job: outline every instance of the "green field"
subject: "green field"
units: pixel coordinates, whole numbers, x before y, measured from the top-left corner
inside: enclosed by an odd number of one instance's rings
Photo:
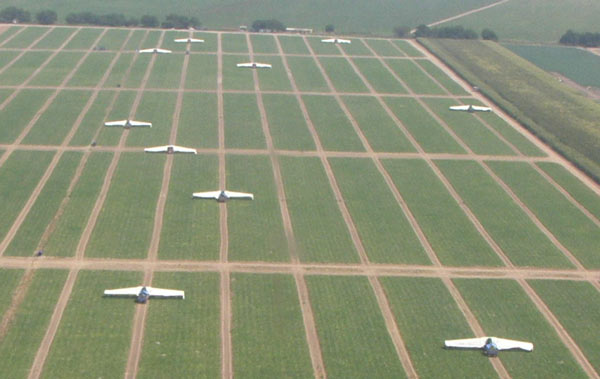
[[[220,373],[220,347],[219,322],[218,281],[216,275],[212,274],[184,273],[160,273],[155,275],[152,285],[169,288],[180,288],[186,291],[186,300],[155,300],[149,304],[146,334],[139,369],[139,376],[147,378],[163,378],[167,376],[207,378],[217,377]]]
[[[311,296],[317,330],[321,343],[325,367],[330,376],[337,377],[394,377],[398,378],[406,376],[398,358],[392,342],[385,328],[385,324],[377,305],[372,289],[366,278],[312,276],[307,278],[307,282]]]
[[[282,377],[307,378],[312,377],[312,370],[302,323],[301,313],[293,277],[289,275],[261,275],[239,274],[231,277],[234,317],[232,321],[233,330],[232,337],[234,346],[233,355],[238,358],[234,361],[234,371],[242,378],[252,378],[273,376]]]
[[[34,272],[24,299],[16,312],[9,331],[5,334],[0,342],[0,351],[2,355],[0,362],[0,368],[5,376],[13,378],[26,378],[29,372],[30,367],[33,362],[37,349],[43,338],[55,305],[66,278],[67,272],[62,270],[38,270]],[[17,269],[9,272],[2,272],[3,284],[10,283],[12,274],[17,274]]]
[[[217,160],[211,156],[203,156],[199,159],[189,155],[175,156],[169,184],[169,195],[165,207],[165,212],[163,218],[163,225],[158,253],[161,259],[217,260],[219,253],[219,236],[218,209],[213,202],[193,200],[191,193],[212,190],[216,187],[218,182],[217,169]]]
[[[133,314],[136,306],[132,299],[102,297],[102,291],[108,288],[133,286],[138,285],[141,278],[140,273],[122,272],[86,271],[79,273],[68,304],[63,316],[63,322],[57,332],[47,359],[42,376],[48,378],[61,376],[65,373],[76,377],[89,376],[97,377],[103,375],[114,377],[123,375],[131,336]]]
[[[598,64],[600,57],[592,53],[580,48],[552,46],[509,44],[502,44],[515,53],[547,71],[554,72],[558,72],[563,75],[583,86],[600,87],[600,68]]]
[[[596,377],[589,367],[580,367],[568,348],[574,342],[599,372],[596,337],[598,247],[600,243],[600,191],[565,161],[525,135],[501,112],[474,114],[448,111],[448,105],[490,103],[470,87],[458,83],[415,41],[351,35],[352,45],[322,44],[320,36],[153,29],[9,26],[0,36],[0,220],[0,291],[0,377],[27,377],[37,356],[43,378],[118,377],[177,377],[395,377],[452,377],[502,375],[481,352],[442,349],[444,339],[479,337],[478,324],[485,334],[532,341],[534,353],[502,352],[498,359],[512,377]],[[140,306],[132,299],[102,297],[102,290],[141,285],[184,290],[185,300],[153,299]],[[422,15],[438,17],[490,2],[471,0],[459,5],[438,0],[408,1],[394,7],[420,7]],[[252,192],[255,199],[221,202],[191,198],[194,192],[222,190]],[[197,149],[197,154],[149,154],[143,148],[173,143]],[[103,122],[128,118],[153,122],[153,128],[106,128]],[[251,59],[273,63],[271,71],[236,68]],[[136,49],[159,46],[174,50],[172,55],[137,54]],[[172,39],[192,35],[206,39],[205,44],[177,44]],[[238,4],[217,4],[210,13],[217,23],[221,10]],[[557,320],[573,340],[563,344]],[[476,42],[494,52],[502,48]],[[250,18],[255,4],[245,4]],[[434,4],[437,12],[422,10]],[[180,3],[169,4],[175,13]]]
[[[111,185],[86,251],[86,256],[99,257],[146,257],[153,224],[155,206],[148,206],[148,204],[155,204],[161,185],[164,160],[164,156],[135,153],[123,153],[119,160],[119,164],[111,181]]]

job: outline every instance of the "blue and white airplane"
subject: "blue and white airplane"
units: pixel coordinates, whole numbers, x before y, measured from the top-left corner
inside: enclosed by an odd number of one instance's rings
[[[351,40],[335,38],[330,38],[332,39],[322,39],[321,42],[325,43],[344,44],[351,44]]]
[[[223,190],[218,191],[214,191],[202,192],[193,193],[193,198],[208,199],[213,199],[218,201],[216,202],[225,202],[231,199],[241,199],[252,200],[254,199],[253,194],[249,193],[238,192]]]
[[[152,123],[148,122],[131,120],[132,119],[125,119],[127,120],[122,120],[105,122],[104,125],[107,126],[120,126],[125,128],[136,127],[152,127]]]
[[[163,145],[165,146],[160,146],[145,148],[144,150],[145,152],[154,153],[165,153],[169,154],[178,153],[188,153],[197,154],[197,150],[192,148],[188,148],[180,146],[174,145]]]
[[[172,53],[172,51],[167,49],[155,48],[151,48],[147,49],[142,49],[137,51],[140,53],[146,53],[167,54]]]
[[[478,338],[474,338],[451,340],[445,340],[445,348],[483,349],[483,354],[489,357],[496,357],[501,350],[510,350],[517,349],[515,350],[533,351],[533,343],[494,337],[482,337]]]
[[[182,38],[178,39],[174,39],[174,42],[179,43],[202,43],[206,42],[202,39],[192,38]]]
[[[236,65],[239,68],[255,68],[253,69],[260,68],[272,68],[272,65],[270,64],[254,62],[248,62],[246,63],[240,63]]]
[[[172,298],[170,297],[185,299],[184,291],[167,289],[156,288],[148,286],[137,286],[139,287],[134,287],[117,289],[105,290],[104,293],[105,296],[119,296],[123,297],[136,296],[136,303],[146,303],[149,298],[151,297]]]
[[[485,112],[490,112],[493,110],[489,107],[486,107],[473,105],[469,104],[469,105],[450,106],[449,109],[455,111],[465,111],[471,113],[476,112],[474,111]]]

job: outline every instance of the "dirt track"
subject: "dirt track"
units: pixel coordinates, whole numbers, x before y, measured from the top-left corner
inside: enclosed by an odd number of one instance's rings
[[[29,378],[38,378],[80,269],[96,269],[144,271],[147,284],[151,283],[154,271],[211,271],[221,273],[222,377],[232,378],[230,278],[230,272],[281,273],[293,274],[296,281],[315,377],[327,377],[308,291],[304,279],[304,275],[363,275],[369,278],[390,335],[405,370],[411,376],[417,376],[378,278],[382,276],[420,276],[441,278],[454,298],[475,333],[480,336],[485,333],[452,282],[451,278],[508,278],[517,280],[525,292],[556,331],[563,342],[590,377],[599,377],[581,351],[562,326],[527,283],[527,279],[537,278],[580,280],[588,281],[600,289],[597,282],[600,272],[585,269],[572,255],[543,225],[536,217],[486,165],[485,159],[531,162],[546,161],[564,162],[503,114],[517,129],[547,153],[549,157],[535,158],[523,156],[511,144],[504,140],[518,155],[503,157],[488,157],[475,155],[462,140],[412,91],[407,95],[415,98],[465,150],[468,154],[426,154],[356,67],[350,57],[340,50],[370,91],[369,95],[376,98],[414,146],[418,153],[375,153],[344,103],[341,92],[337,92],[308,44],[312,56],[332,91],[325,94],[335,97],[364,145],[366,152],[325,152],[316,133],[277,37],[276,42],[289,78],[317,150],[310,152],[279,151],[274,148],[261,94],[278,91],[261,91],[256,71],[254,75],[255,90],[245,92],[256,93],[267,150],[225,149],[224,137],[223,99],[222,62],[221,34],[218,33],[218,87],[219,149],[201,149],[200,153],[219,154],[219,186],[226,188],[225,154],[267,154],[271,159],[285,231],[291,256],[291,263],[230,262],[228,258],[227,204],[219,204],[221,219],[221,249],[219,262],[168,261],[156,260],[165,202],[169,184],[172,156],[167,156],[163,176],[163,181],[156,209],[154,229],[147,260],[93,259],[84,257],[86,247],[107,195],[121,152],[141,150],[124,146],[129,130],[124,131],[117,147],[100,148],[115,153],[96,203],[79,244],[75,258],[30,258],[0,257],[0,267],[29,268],[34,261],[37,267],[69,268],[70,272],[31,370]],[[385,157],[423,158],[427,162],[471,221],[506,265],[499,268],[454,268],[442,266],[413,215],[380,162]],[[571,261],[577,267],[573,270],[555,270],[514,267],[434,163],[436,159],[467,159],[479,162],[532,220]],[[426,250],[433,266],[379,265],[371,264],[327,159],[333,156],[371,158],[379,170]],[[320,158],[361,261],[359,265],[309,264],[299,262],[295,249],[295,240],[278,162],[278,155],[315,156]],[[8,151],[16,149],[50,149],[58,152],[7,236],[0,247],[1,256],[31,208],[64,151],[81,149],[89,155],[89,147],[69,147],[68,144],[93,101],[89,101],[61,146],[24,146],[20,143],[52,100],[48,100],[13,145],[2,145],[8,149],[0,159],[0,166],[6,160]],[[134,319],[130,353],[127,366],[127,377],[136,377],[141,350],[147,307],[138,307]],[[184,63],[169,142],[175,143],[188,59],[187,55]],[[152,57],[131,111],[134,116],[156,57]],[[492,361],[500,377],[509,376],[500,359]],[[404,84],[382,58],[374,54],[397,80]],[[56,95],[83,61],[84,57],[56,91]],[[70,186],[76,182],[85,164],[83,160]],[[8,322],[0,324],[0,339],[11,318],[9,312]],[[105,81],[117,58],[116,56],[104,76]],[[565,193],[565,197],[585,211],[583,207]],[[251,39],[247,37],[251,59],[253,54]],[[416,45],[431,61],[438,61]],[[26,84],[37,74],[38,70],[19,88],[26,88]],[[13,300],[14,309],[18,308],[18,297]],[[564,191],[558,184],[549,180],[558,189]],[[96,92],[101,88],[100,84],[93,88]]]

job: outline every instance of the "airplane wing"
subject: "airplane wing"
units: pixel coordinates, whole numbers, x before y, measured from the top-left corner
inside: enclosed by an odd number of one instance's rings
[[[449,108],[450,110],[459,111],[465,111],[469,110],[469,105],[461,105],[457,106],[450,106]]]
[[[529,342],[520,341],[493,337],[493,341],[497,346],[499,350],[521,349],[527,351],[533,351],[533,344]]]
[[[473,110],[478,111],[488,112],[492,111],[492,109],[488,107],[478,106],[473,105],[472,108]]]
[[[164,145],[166,146],[158,146],[144,149],[145,152],[167,152],[168,150],[169,145]]]
[[[127,122],[127,120],[118,120],[120,121],[116,121],[106,122],[103,124],[106,126],[125,126],[125,125]]]
[[[256,63],[256,67],[259,68],[272,68],[272,65],[270,64],[260,63]]]
[[[129,122],[130,126],[137,126],[152,127],[152,123],[148,122],[146,122],[130,120]]]
[[[165,289],[150,287],[146,287],[147,290],[149,294],[149,296],[154,297],[179,297],[183,299],[184,299],[184,291],[177,290]]]
[[[153,53],[154,51],[154,49],[152,48],[148,48],[150,49],[141,49],[140,48],[139,53]]]
[[[210,199],[218,199],[219,195],[220,195],[221,191],[209,191],[205,192],[199,192],[193,193],[193,197],[195,198]]]
[[[321,42],[326,43],[334,43],[335,41],[335,39],[322,39]]]
[[[444,343],[445,347],[458,348],[472,348],[470,349],[482,348],[486,343],[488,337],[481,337],[477,338],[460,339],[452,340],[446,340]]]
[[[225,193],[229,198],[248,199],[252,200],[254,199],[253,194],[249,193],[238,192],[230,191],[225,191]]]
[[[163,49],[157,48],[155,49],[157,53],[172,53],[172,51],[167,49]]]
[[[338,39],[337,42],[339,43],[346,44],[350,44],[351,42],[350,40],[344,39]]]
[[[252,67],[252,63],[240,63],[236,65],[238,66],[236,67]]]
[[[124,288],[118,289],[114,289],[106,290],[104,291],[104,295],[109,296],[137,296],[141,290],[143,286],[139,286],[137,287]]]
[[[173,148],[174,152],[185,153],[190,153],[197,154],[197,150],[192,148],[189,148],[178,146],[173,145]]]

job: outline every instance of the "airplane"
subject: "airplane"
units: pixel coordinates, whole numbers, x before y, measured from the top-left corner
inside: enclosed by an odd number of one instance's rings
[[[240,199],[253,200],[254,198],[253,194],[249,193],[237,192],[231,191],[221,190],[219,191],[215,191],[201,192],[193,193],[193,198],[208,199],[214,199],[220,202],[225,202],[230,199]]]
[[[455,111],[466,111],[470,113],[477,111],[487,112],[491,112],[493,110],[491,109],[492,108],[473,105],[461,105],[457,106],[450,106],[449,109]]]
[[[325,43],[329,43],[346,44],[351,44],[351,40],[343,39],[333,38],[331,39],[322,39],[321,42]]]
[[[153,153],[158,152],[166,152],[167,154],[180,153],[190,153],[197,154],[197,153],[196,149],[183,147],[175,145],[165,145],[163,146],[159,146],[147,148],[144,149],[145,152],[149,152]]]
[[[520,349],[529,352],[533,350],[533,343],[527,342],[519,341],[494,337],[481,337],[479,338],[474,338],[451,340],[446,340],[444,343],[446,348],[483,349],[483,354],[489,357],[496,357],[499,351],[504,350]]]
[[[253,62],[249,62],[247,63],[241,63],[237,64],[237,67],[242,68],[272,68],[272,65],[270,64]]]
[[[196,42],[199,43],[203,43],[204,41],[203,39],[189,38],[182,38],[180,39],[175,39],[174,42],[181,43],[192,43]]]
[[[143,49],[138,51],[140,53],[172,53],[172,51],[167,49],[155,48],[151,48],[147,49]]]
[[[136,296],[136,303],[146,303],[149,297],[156,297],[167,298],[172,297],[184,299],[185,298],[184,291],[167,289],[156,288],[148,286],[137,286],[139,287],[122,288],[118,289],[104,290],[104,296]]]
[[[125,128],[136,127],[152,127],[152,123],[148,122],[138,121],[127,119],[128,120],[124,120],[105,122],[104,126],[121,126]]]

